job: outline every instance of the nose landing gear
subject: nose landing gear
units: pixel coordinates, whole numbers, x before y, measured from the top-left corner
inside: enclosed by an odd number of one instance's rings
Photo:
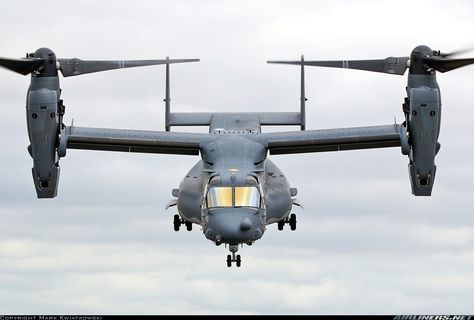
[[[295,215],[294,213],[289,216],[291,217],[278,221],[278,230],[283,230],[285,224],[289,224],[292,231],[296,230],[296,213]]]
[[[232,262],[235,262],[237,267],[240,267],[241,265],[241,256],[237,254],[238,255],[234,254],[238,251],[238,246],[236,245],[230,245],[229,248],[230,252],[231,250],[232,255],[227,255],[227,266],[231,268]]]

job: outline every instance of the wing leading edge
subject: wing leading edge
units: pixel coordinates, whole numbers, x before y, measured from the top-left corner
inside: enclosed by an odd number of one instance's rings
[[[193,155],[199,155],[201,145],[206,142],[213,139],[209,134],[150,131],[134,130],[96,128],[74,127],[66,127],[62,134],[66,135],[67,149],[79,149],[130,152]]]
[[[299,153],[320,152],[350,150],[361,149],[391,147],[396,147],[401,145],[401,138],[402,130],[401,125],[396,124],[392,125],[333,129],[312,130],[301,131],[270,133],[262,133],[253,137],[266,146],[271,154],[288,154]]]

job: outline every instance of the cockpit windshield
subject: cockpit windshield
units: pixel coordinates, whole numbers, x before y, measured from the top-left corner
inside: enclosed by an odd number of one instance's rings
[[[260,194],[256,186],[240,186],[238,187],[213,187],[209,188],[206,198],[206,204],[208,208],[221,207],[260,207],[261,203]]]
[[[208,192],[207,195],[206,199],[207,205],[208,208],[217,207],[232,207],[232,187],[211,187]]]
[[[260,194],[257,188],[255,187],[249,187],[245,186],[247,187],[235,187],[235,193],[234,206],[237,207],[241,206],[248,207],[260,207]]]

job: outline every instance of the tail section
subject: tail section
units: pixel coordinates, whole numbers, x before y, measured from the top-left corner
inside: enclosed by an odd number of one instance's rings
[[[301,81],[300,104],[300,112],[255,112],[241,113],[237,112],[227,113],[215,113],[205,112],[195,113],[191,112],[181,113],[172,113],[170,110],[170,80],[169,63],[166,64],[166,74],[165,109],[165,130],[170,131],[171,126],[209,126],[211,133],[216,129],[246,131],[257,132],[261,131],[261,126],[291,126],[295,125],[300,126],[301,130],[305,130],[305,103],[308,99],[305,96],[304,57],[302,54],[300,63],[301,67]]]

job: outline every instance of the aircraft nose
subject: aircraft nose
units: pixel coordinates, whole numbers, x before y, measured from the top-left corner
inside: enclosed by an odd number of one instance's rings
[[[207,229],[205,234],[208,239],[215,241],[233,244],[245,243],[259,239],[262,235],[261,225],[262,225],[261,217],[255,209],[243,208],[227,208],[225,209],[215,209],[210,212],[209,211]]]
[[[252,226],[252,222],[250,218],[248,217],[244,217],[241,219],[240,228],[241,230],[245,231],[251,229]]]

